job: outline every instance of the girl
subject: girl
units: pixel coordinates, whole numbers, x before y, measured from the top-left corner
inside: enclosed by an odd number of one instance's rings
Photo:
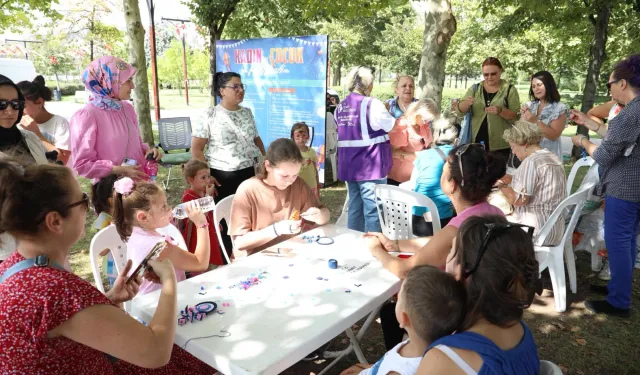
[[[319,191],[320,187],[316,165],[318,161],[315,151],[313,148],[306,146],[310,136],[309,127],[303,122],[299,122],[294,124],[291,130],[291,139],[293,140],[300,151],[303,158],[302,166],[299,175],[309,186],[319,199]]]
[[[299,218],[293,218],[293,213],[303,212],[301,216],[304,220],[319,225],[324,225],[329,221],[330,211],[321,205],[317,197],[307,185],[297,177],[302,165],[302,155],[293,140],[281,138],[271,143],[260,171],[259,175],[244,182],[240,185],[232,203],[230,233],[234,239],[235,249],[246,252],[250,255],[301,232],[303,220]]]
[[[158,256],[159,260],[168,259],[174,264],[177,282],[185,279],[185,271],[194,271],[199,272],[207,270],[209,264],[210,246],[206,218],[195,202],[186,204],[186,209],[189,219],[196,225],[198,234],[198,242],[194,254],[177,247],[174,240],[159,234],[156,230],[170,224],[171,210],[163,190],[153,183],[141,182],[135,182],[130,178],[126,177],[114,182],[114,209],[113,221],[122,240],[127,242],[127,257],[132,260],[134,269],[142,262],[156,243],[167,240],[168,245]],[[140,287],[140,293],[144,294],[161,288],[161,285],[145,280]]]
[[[45,102],[52,101],[52,93],[50,89],[45,86],[45,79],[41,76],[37,76],[32,82],[26,81],[19,82],[18,86],[25,98],[25,103],[24,114],[21,123],[24,128],[34,133],[40,139],[47,151],[57,151],[58,155],[56,159],[66,165],[70,157],[70,142],[69,123],[64,117],[52,114],[45,108]]]

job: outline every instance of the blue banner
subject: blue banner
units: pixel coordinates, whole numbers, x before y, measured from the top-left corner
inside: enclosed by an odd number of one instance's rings
[[[243,82],[247,87],[242,105],[251,109],[255,117],[258,131],[266,147],[274,140],[280,138],[290,138],[291,127],[297,122],[304,122],[310,127],[311,137],[310,145],[316,152],[319,161],[318,166],[320,183],[324,183],[325,135],[328,36],[324,35],[316,36],[283,37],[273,38],[234,40],[221,40],[216,42],[216,58],[217,70],[223,72],[232,71],[240,74]]]

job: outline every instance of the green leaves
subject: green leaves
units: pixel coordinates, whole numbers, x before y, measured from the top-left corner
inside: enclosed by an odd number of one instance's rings
[[[60,19],[60,14],[50,8],[52,3],[57,4],[59,0],[2,0],[0,3],[0,31],[8,30],[6,29],[17,31],[22,28],[29,27],[34,16],[34,12],[39,12],[46,16],[57,19]]]

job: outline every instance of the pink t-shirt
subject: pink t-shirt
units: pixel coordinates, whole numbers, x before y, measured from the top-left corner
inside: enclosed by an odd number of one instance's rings
[[[122,108],[118,111],[100,109],[90,104],[79,110],[72,117],[69,126],[71,142],[71,156],[73,160],[68,163],[79,175],[87,178],[98,180],[111,173],[113,166],[120,166],[125,158],[135,159],[140,167],[144,162],[144,154],[150,147],[142,141],[136,113],[132,105],[126,102],[122,102]]]
[[[166,241],[173,245],[178,246],[177,242],[168,236],[166,237],[158,233],[152,233],[138,227],[133,227],[131,236],[127,242],[127,258],[132,260],[132,267],[130,275],[144,259],[158,242]],[[139,294],[146,294],[156,290],[161,289],[161,285],[149,281],[144,279],[139,289]],[[176,268],[175,271],[177,283],[186,279],[185,271]]]
[[[452,226],[458,228],[465,222],[467,218],[474,216],[491,215],[497,215],[504,216],[503,211],[485,201],[477,204],[466,209],[459,213],[453,218],[449,222],[446,226]]]

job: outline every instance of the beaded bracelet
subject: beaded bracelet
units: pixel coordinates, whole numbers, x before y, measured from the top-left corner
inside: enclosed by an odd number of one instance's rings
[[[209,224],[208,222],[203,223],[205,224],[197,225],[197,228],[206,228],[210,225]]]

